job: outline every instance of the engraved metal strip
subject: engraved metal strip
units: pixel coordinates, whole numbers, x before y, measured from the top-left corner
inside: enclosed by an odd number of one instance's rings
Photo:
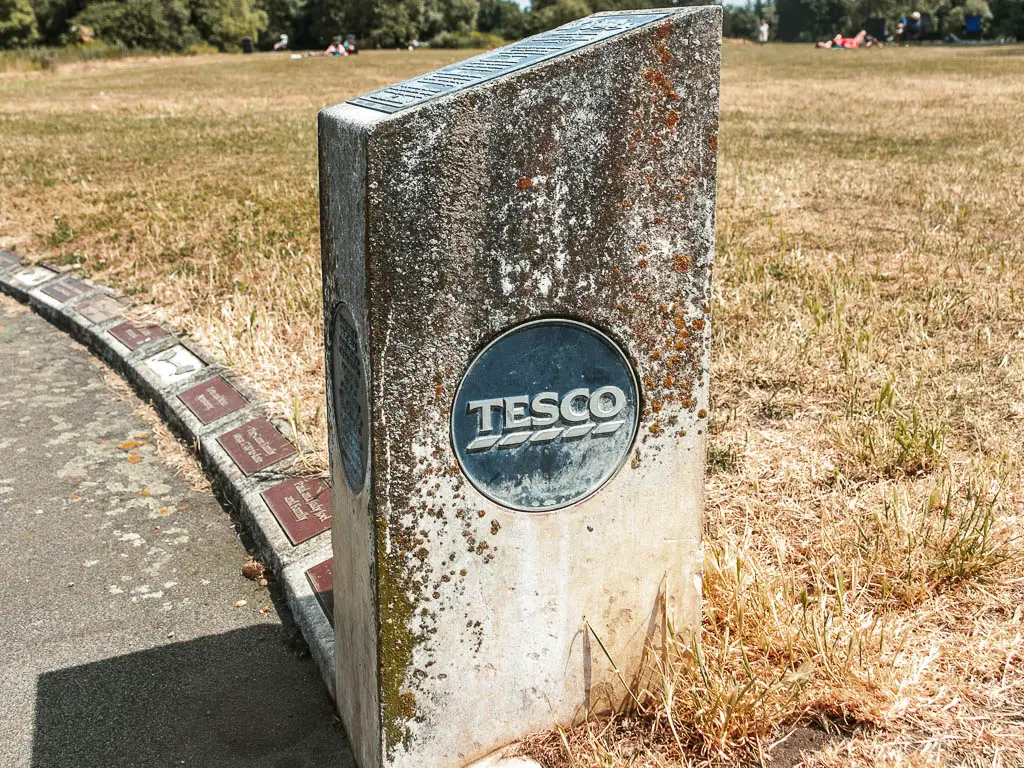
[[[597,15],[575,21],[558,28],[407,81],[351,99],[348,103],[390,114],[424,103],[438,97],[466,89],[618,35],[659,21],[671,15],[672,11],[654,13]]]

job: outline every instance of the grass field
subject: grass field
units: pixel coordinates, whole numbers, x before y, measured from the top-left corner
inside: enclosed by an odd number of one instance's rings
[[[970,49],[927,48],[835,53],[804,47],[727,46],[724,51],[713,371],[714,404],[706,522],[705,620],[700,647],[683,637],[663,654],[663,685],[639,694],[640,710],[532,738],[523,748],[552,766],[795,765],[834,766],[1024,766],[1024,565],[1021,558],[1024,397],[1024,48]],[[316,446],[325,446],[314,121],[317,108],[455,60],[458,52],[368,53],[346,60],[273,57],[203,57],[67,67],[55,73],[0,75],[0,245],[16,244],[32,257],[75,265],[133,294],[149,313],[185,329],[251,380]],[[305,456],[311,471],[324,468],[322,452]]]

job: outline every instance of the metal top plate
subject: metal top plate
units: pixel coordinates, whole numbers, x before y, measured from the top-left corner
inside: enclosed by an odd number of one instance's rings
[[[421,104],[436,98],[492,80],[661,20],[673,14],[672,10],[662,12],[597,15],[578,20],[532,37],[404,82],[351,99],[348,103],[390,114]]]

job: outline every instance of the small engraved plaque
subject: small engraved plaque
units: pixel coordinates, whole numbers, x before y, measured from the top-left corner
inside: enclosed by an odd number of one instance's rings
[[[297,545],[329,529],[331,524],[331,499],[329,486],[317,478],[305,477],[291,478],[272,488],[261,493],[267,505],[284,530],[293,545]]]
[[[34,288],[49,280],[58,276],[58,272],[39,266],[32,266],[17,272],[10,278],[12,282],[24,288],[29,289]]]
[[[181,345],[176,345],[145,360],[146,366],[156,375],[160,386],[165,387],[182,381],[203,368],[205,364],[190,351]]]
[[[368,449],[367,404],[366,384],[357,331],[350,310],[343,304],[336,310],[333,325],[331,362],[335,418],[334,432],[338,443],[340,461],[348,484],[352,491],[358,493],[364,488]]]
[[[55,281],[44,286],[39,290],[43,293],[62,304],[87,293],[91,290],[90,286],[83,282],[73,277],[69,277],[63,280]]]
[[[331,625],[334,625],[333,608],[333,557],[305,571],[307,578]]]
[[[168,332],[159,326],[154,325],[139,326],[129,320],[108,330],[109,334],[127,347],[131,351],[137,350],[148,342],[168,336]]]
[[[471,483],[492,501],[517,510],[532,512],[551,511],[584,499],[602,487],[624,463],[634,441],[639,423],[639,390],[632,367],[619,346],[597,329],[572,320],[546,319],[526,323],[503,334],[485,348],[470,365],[454,398],[451,428],[452,440],[460,466]]]
[[[109,296],[103,296],[87,300],[74,307],[74,311],[91,323],[97,325],[123,315],[126,307],[123,303]]]
[[[249,402],[240,394],[221,376],[217,376],[209,380],[189,389],[177,396],[204,425],[209,424],[246,406]]]
[[[349,103],[386,113],[393,113],[422,104],[433,99],[480,84],[663,19],[672,14],[663,12],[597,15],[585,18],[410,80],[351,99]]]
[[[218,437],[217,441],[246,476],[271,466],[296,453],[292,444],[265,418],[257,418]]]

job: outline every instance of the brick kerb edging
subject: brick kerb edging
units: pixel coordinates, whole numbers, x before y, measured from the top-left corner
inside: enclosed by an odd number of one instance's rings
[[[255,554],[276,577],[333,698],[334,694],[334,630],[306,573],[332,557],[329,528],[294,546],[261,494],[292,477],[297,454],[284,455],[298,439],[282,421],[271,419],[259,395],[239,382],[202,347],[167,328],[159,327],[163,334],[147,340],[142,334],[134,350],[109,332],[132,320],[127,317],[130,305],[114,291],[68,271],[52,270],[52,276],[43,275],[38,266],[24,263],[18,254],[0,250],[0,290],[29,306],[43,318],[81,342],[129,382],[142,397],[152,403],[168,425],[197,454],[222,499],[230,505],[255,543]],[[204,383],[210,384],[220,375],[247,403],[226,413],[213,416],[207,425],[177,396]],[[239,460],[253,462],[253,452],[266,464],[246,472],[217,439],[245,425],[249,425],[233,443],[250,448]],[[181,346],[185,352],[174,353],[186,363],[152,361],[154,357]],[[65,299],[50,296],[44,289],[55,291],[65,282],[75,296]],[[262,442],[272,448],[275,441],[283,444],[274,455],[258,452]],[[110,305],[97,310],[94,302],[104,298],[121,303],[119,310]],[[135,334],[143,327],[133,323],[128,331]],[[187,371],[193,357],[200,364]],[[105,320],[97,311],[110,310]],[[266,419],[273,427],[269,430],[260,419]],[[276,440],[278,432],[288,442]]]

